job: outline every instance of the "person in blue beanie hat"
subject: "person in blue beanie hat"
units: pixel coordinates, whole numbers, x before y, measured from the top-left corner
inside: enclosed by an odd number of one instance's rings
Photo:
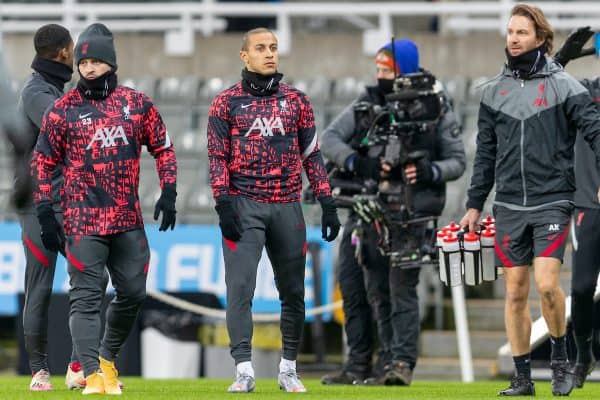
[[[338,259],[337,275],[344,303],[345,329],[349,351],[347,361],[340,372],[329,374],[322,378],[322,384],[365,384],[410,385],[418,354],[419,322],[419,301],[416,289],[419,281],[420,268],[391,267],[390,258],[381,254],[377,246],[378,236],[374,222],[367,223],[352,209],[344,226]],[[445,203],[445,182],[460,178],[465,168],[464,146],[460,136],[461,130],[450,101],[443,91],[438,92],[444,101],[438,121],[430,124],[427,130],[417,135],[406,152],[423,151],[427,156],[392,167],[381,159],[381,154],[374,156],[372,147],[366,153],[360,145],[366,130],[380,114],[366,121],[354,112],[367,103],[375,110],[387,105],[386,95],[393,91],[394,80],[397,76],[425,72],[419,65],[419,51],[414,42],[408,39],[399,39],[380,48],[375,57],[377,85],[367,86],[365,92],[343,110],[323,132],[320,148],[326,158],[353,181],[372,182],[378,189],[388,184],[400,184],[409,186],[413,197],[410,206],[418,216],[433,216],[441,214]],[[371,328],[375,318],[380,349],[375,366],[370,367],[374,349],[375,335]],[[362,236],[358,251],[352,241],[357,233]],[[386,207],[398,206],[392,201],[386,202]],[[384,121],[382,129],[387,128]]]
[[[399,39],[387,44],[378,51],[376,58],[376,63],[383,62],[393,62],[394,58],[396,59],[396,74],[404,74],[415,73],[419,71],[419,56],[418,49],[415,43],[408,39]]]

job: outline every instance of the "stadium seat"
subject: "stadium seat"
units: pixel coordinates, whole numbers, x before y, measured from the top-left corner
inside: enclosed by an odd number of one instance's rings
[[[364,90],[365,82],[361,80],[354,77],[346,77],[338,79],[334,82],[333,93],[333,101],[340,103],[349,103],[361,94]]]
[[[238,79],[229,78],[225,79],[218,77],[207,79],[202,86],[200,90],[200,98],[202,102],[210,104],[213,98],[219,93],[228,87],[234,84]]]

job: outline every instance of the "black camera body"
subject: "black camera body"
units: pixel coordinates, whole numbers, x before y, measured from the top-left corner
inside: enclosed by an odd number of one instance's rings
[[[402,75],[394,80],[392,93],[386,95],[383,105],[368,101],[360,101],[354,104],[355,133],[349,145],[361,155],[381,159],[393,168],[411,163],[429,155],[417,146],[419,135],[430,134],[435,131],[439,121],[443,114],[444,98],[435,77],[427,71],[423,70],[417,73]],[[332,186],[345,194],[359,194],[381,192],[391,193],[395,190],[400,191],[408,185],[404,177],[392,177],[384,180],[386,189],[380,185],[374,188],[372,182],[363,182],[347,172],[331,167]],[[391,202],[403,201],[406,199],[390,199]],[[389,189],[390,185],[396,187],[392,190]]]
[[[429,152],[422,150],[418,145],[420,137],[435,132],[444,110],[444,98],[436,78],[427,71],[422,70],[418,73],[402,75],[394,80],[392,93],[386,95],[383,105],[367,101],[358,101],[354,106],[355,127],[356,133],[349,144],[361,155],[376,158],[380,158],[394,170],[403,171],[404,166],[409,163],[414,163],[421,158],[430,156]],[[391,176],[377,183],[371,180],[364,181],[349,172],[334,168],[330,174],[330,181],[338,206],[352,208],[359,216],[359,224],[374,224],[378,231],[378,247],[381,253],[389,257],[391,267],[411,268],[434,262],[437,256],[434,245],[436,217],[416,217],[413,212],[412,198],[411,194],[413,189],[403,174]]]

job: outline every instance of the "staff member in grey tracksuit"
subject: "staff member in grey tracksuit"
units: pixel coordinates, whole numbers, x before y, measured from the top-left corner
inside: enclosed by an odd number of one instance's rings
[[[362,383],[369,375],[373,343],[373,339],[369,333],[372,315],[367,299],[371,304],[376,319],[381,348],[379,364],[383,362],[383,371],[373,370],[375,377],[366,382],[407,385],[411,383],[418,352],[417,348],[419,332],[418,299],[416,288],[419,280],[420,268],[403,269],[390,267],[388,258],[381,255],[377,248],[377,236],[372,226],[366,228],[369,234],[365,236],[365,245],[368,249],[365,253],[364,270],[355,257],[351,237],[357,223],[357,214],[351,213],[345,225],[339,254],[338,277],[343,298],[346,320],[345,331],[348,339],[349,353],[348,361],[341,372],[323,377],[323,384],[345,384]],[[439,215],[443,209],[445,200],[445,182],[459,178],[465,170],[465,156],[463,143],[459,135],[461,131],[451,104],[444,95],[443,113],[438,122],[429,132],[420,134],[408,151],[425,150],[428,154],[417,162],[401,166],[405,175],[411,180],[414,211],[420,216]],[[360,155],[352,145],[360,134],[361,129],[355,120],[353,102],[326,128],[321,141],[324,155],[342,169],[353,172],[360,178],[378,180],[386,166],[377,158]],[[369,87],[356,101],[364,101],[381,106],[386,103],[383,95],[391,93],[395,68],[399,74],[415,73],[419,71],[418,47],[409,39],[395,40],[393,52],[390,44],[381,48],[376,57],[378,86]],[[395,175],[390,180],[397,180],[402,177]]]
[[[571,213],[575,183],[573,167],[575,136],[577,132],[590,144],[596,155],[596,166],[600,160],[600,116],[586,89],[548,55],[552,51],[553,31],[540,8],[519,4],[513,8],[508,25],[506,41],[507,64],[501,73],[484,88],[479,111],[477,145],[473,175],[468,193],[467,213],[460,224],[474,230],[491,187],[496,183],[496,193],[494,209],[496,220],[496,263],[503,266],[506,286],[505,321],[516,370],[510,386],[498,395],[535,395],[535,387],[531,379],[530,350],[531,319],[527,302],[529,287],[529,266],[533,260],[536,287],[541,296],[542,313],[550,331],[552,345],[551,362],[553,395],[568,395],[573,387],[573,376],[570,372],[565,343],[565,300],[559,277]]]
[[[23,322],[25,345],[29,355],[30,366],[33,376],[30,386],[31,391],[41,391],[50,390],[47,344],[48,311],[55,270],[57,251],[51,251],[42,246],[41,229],[30,199],[26,204],[21,204],[18,210],[18,215],[22,230],[22,239],[26,258],[25,281],[25,295],[23,315]],[[50,24],[38,29],[34,37],[34,43],[36,54],[31,66],[34,71],[26,81],[20,95],[17,111],[24,117],[26,128],[23,140],[29,150],[22,158],[17,160],[17,168],[27,168],[41,127],[44,113],[63,93],[64,84],[71,80],[73,59],[73,43],[69,31],[60,25]],[[62,221],[59,193],[63,179],[59,169],[54,172],[53,187],[53,202],[56,219]],[[73,350],[69,367],[78,369],[77,356]],[[15,187],[23,186],[22,182],[15,182]]]

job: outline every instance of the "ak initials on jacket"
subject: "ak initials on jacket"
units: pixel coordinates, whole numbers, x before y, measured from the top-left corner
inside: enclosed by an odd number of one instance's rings
[[[65,230],[68,235],[107,235],[142,228],[143,224],[138,194],[140,168],[139,163],[142,145],[146,147],[156,160],[161,185],[176,182],[176,164],[175,153],[160,114],[147,96],[130,88],[119,86],[106,98],[98,101],[83,98],[77,89],[73,89],[55,103],[46,113],[33,159],[33,167],[37,172],[39,187],[36,197],[39,202],[49,200],[51,172],[55,165],[62,163],[65,180],[62,199],[64,212]]]
[[[215,199],[224,194],[243,195],[259,202],[269,203],[276,202],[280,203],[299,201],[302,187],[302,179],[301,172],[303,167],[317,197],[329,195],[330,189],[327,176],[317,143],[317,137],[312,109],[308,98],[300,91],[286,84],[280,84],[278,91],[273,95],[257,97],[247,93],[243,89],[240,82],[216,96],[210,107],[208,126],[208,152],[210,163],[210,179]]]

